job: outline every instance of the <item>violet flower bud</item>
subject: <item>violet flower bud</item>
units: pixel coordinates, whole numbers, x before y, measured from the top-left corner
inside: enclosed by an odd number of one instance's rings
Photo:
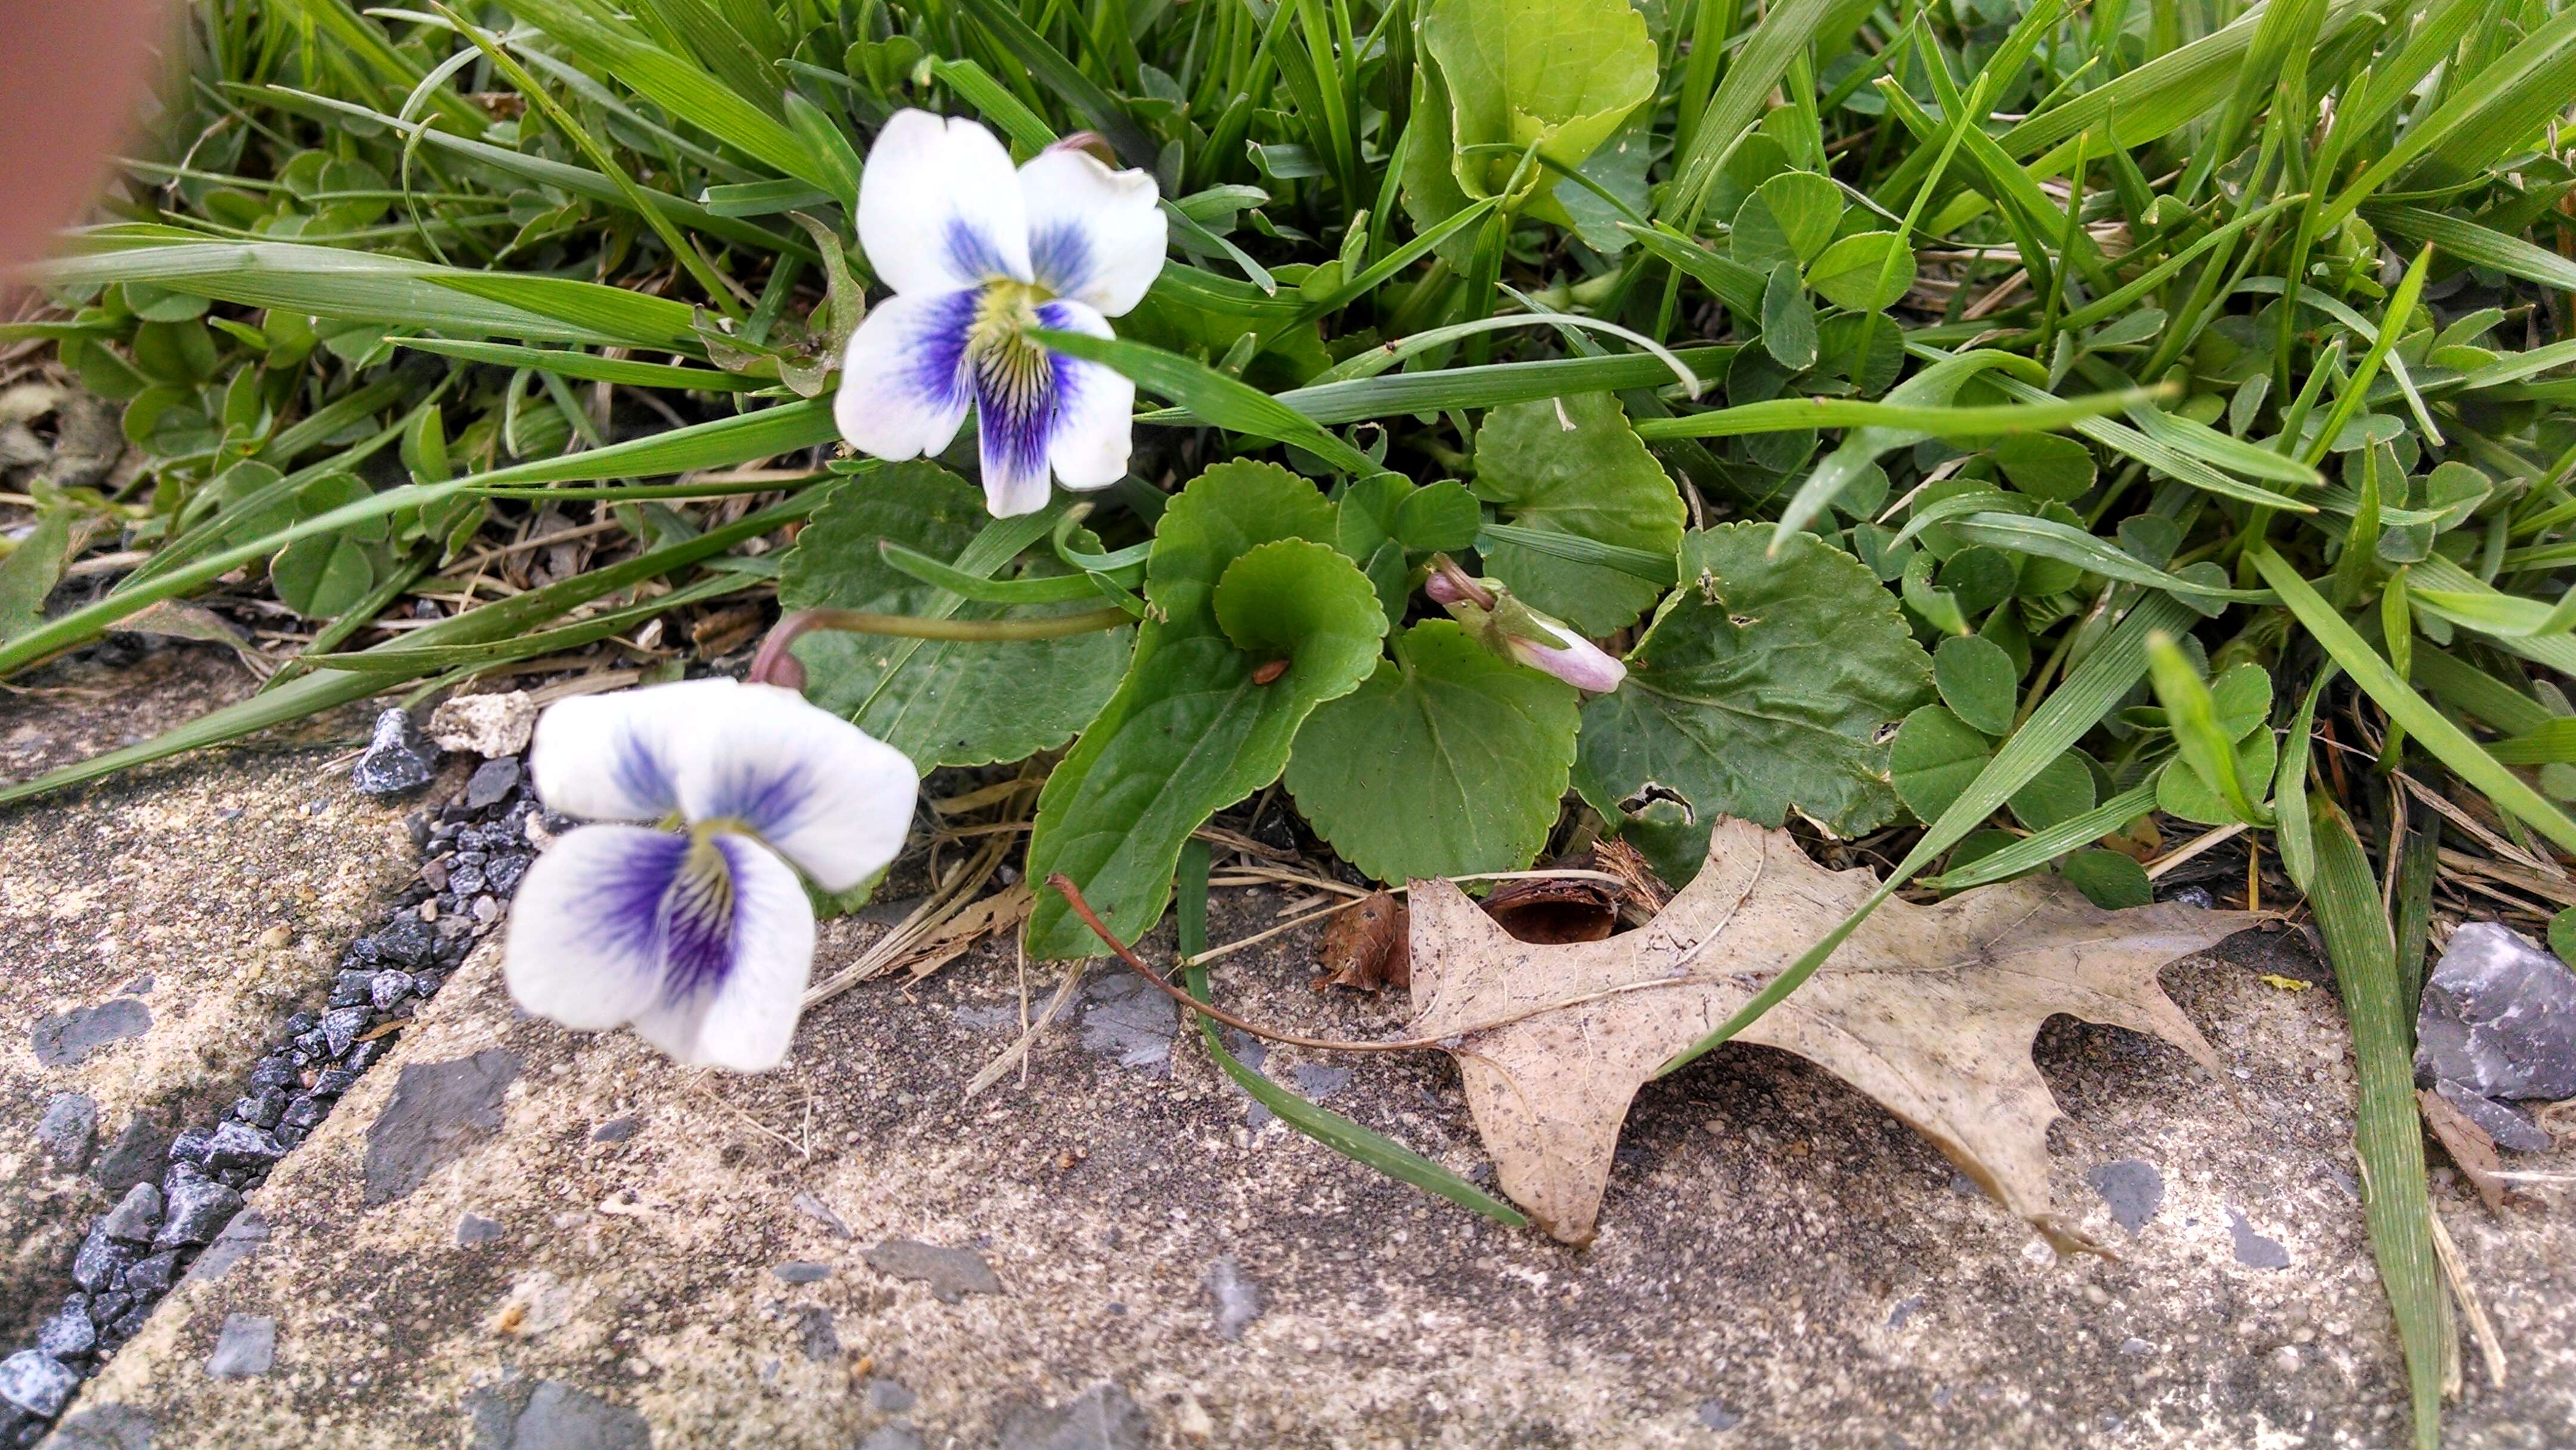
[[[1625,678],[1624,664],[1565,627],[1532,611],[1530,620],[1554,634],[1564,644],[1557,649],[1515,634],[1507,642],[1511,654],[1518,661],[1591,693],[1608,693],[1616,690]]]

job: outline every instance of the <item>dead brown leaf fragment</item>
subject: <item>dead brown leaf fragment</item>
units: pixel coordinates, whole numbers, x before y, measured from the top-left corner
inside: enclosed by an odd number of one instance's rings
[[[1594,842],[1583,850],[1549,863],[1545,870],[1588,875],[1532,876],[1501,882],[1485,900],[1484,910],[1512,936],[1527,943],[1554,944],[1599,940],[1614,934],[1622,922],[1641,926],[1668,902],[1671,893],[1634,848],[1616,840]]]
[[[1416,881],[1411,888],[1412,1032],[1447,1040],[1504,1192],[1558,1239],[1580,1245],[1592,1239],[1620,1128],[1636,1090],[1669,1058],[1715,1028],[1861,904],[1878,884],[1868,870],[1831,872],[1811,862],[1786,832],[1721,819],[1702,872],[1648,926],[1607,940],[1548,946],[1515,941],[1450,882]],[[2039,1026],[2058,1012],[2154,1034],[2178,1045],[2215,1073],[2216,1055],[2156,982],[2158,968],[2262,920],[2258,915],[2159,905],[2105,912],[2053,877],[2030,877],[1967,891],[1934,905],[1887,901],[1804,986],[1742,1032],[1741,1039],[1796,1052],[1863,1090],[1928,1138],[1967,1174],[2063,1250],[2099,1248],[2056,1214],[2048,1198],[2046,1130],[2058,1110],[2029,1053]]]
[[[1388,986],[1408,987],[1411,979],[1406,906],[1391,893],[1380,890],[1330,918],[1319,949],[1319,964],[1323,973],[1311,984],[1318,990],[1338,986],[1374,993]]]
[[[2486,1131],[2454,1105],[2429,1089],[2419,1089],[2417,1093],[2421,1114],[2460,1172],[2470,1181],[2491,1213],[2502,1214],[2505,1180],[2498,1176],[2503,1166],[2493,1141]]]

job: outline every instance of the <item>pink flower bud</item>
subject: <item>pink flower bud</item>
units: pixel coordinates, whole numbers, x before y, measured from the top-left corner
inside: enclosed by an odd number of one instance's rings
[[[1433,602],[1445,606],[1465,601],[1468,595],[1447,575],[1435,569],[1425,580],[1424,591]]]
[[[1509,641],[1510,652],[1517,661],[1558,678],[1582,690],[1605,694],[1616,690],[1625,678],[1625,665],[1595,645],[1551,621],[1536,620],[1563,641],[1563,648],[1553,648],[1515,635]]]

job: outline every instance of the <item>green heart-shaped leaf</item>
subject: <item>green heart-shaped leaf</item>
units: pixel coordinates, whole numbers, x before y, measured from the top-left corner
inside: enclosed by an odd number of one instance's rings
[[[1309,820],[1343,857],[1379,881],[1524,868],[1536,857],[1556,820],[1575,752],[1579,697],[1572,687],[1491,652],[1454,622],[1430,619],[1404,632],[1360,689],[1318,707],[1298,735],[1284,780]]]
[[[1370,676],[1388,620],[1371,582],[1326,541],[1335,537],[1335,509],[1306,481],[1275,465],[1237,461],[1216,465],[1194,480],[1165,510],[1147,566],[1145,596],[1159,614],[1139,628],[1133,660],[1118,689],[1047,781],[1027,856],[1031,879],[1066,873],[1123,941],[1149,931],[1164,911],[1182,844],[1213,813],[1277,779],[1301,725],[1317,703],[1346,694]],[[1042,891],[1026,931],[1028,951],[1039,958],[1091,957],[1106,950],[1055,893]]]
[[[1476,438],[1476,495],[1499,506],[1513,524],[1671,556],[1681,544],[1686,511],[1675,485],[1632,430],[1615,396],[1595,393],[1500,407],[1489,413]],[[1631,623],[1664,592],[1659,583],[1603,565],[1570,561],[1517,544],[1499,543],[1484,554],[1486,569],[1532,606],[1590,635],[1603,635]]]
[[[996,642],[925,640],[835,632],[808,634],[794,649],[807,668],[809,698],[907,754],[921,770],[1015,759],[1062,745],[1108,700],[1132,645],[1133,631],[1123,628],[1050,640]],[[1002,570],[1026,543],[1043,536],[1044,522],[990,519],[981,492],[934,462],[903,462],[836,484],[782,563],[779,593],[784,608],[843,608],[879,613],[978,620],[1058,614],[1099,607],[1098,602],[1020,607],[971,602],[891,568],[879,554],[879,541],[891,541],[978,574]],[[1035,577],[1067,572],[1052,559],[1040,558],[1025,571]]]
[[[1930,692],[1930,660],[1912,638],[1887,591],[1853,558],[1810,534],[1795,535],[1772,556],[1769,525],[1744,522],[1691,533],[1682,548],[1683,583],[1628,658],[1629,675],[1619,690],[1586,703],[1575,782],[1588,801],[1615,821],[1619,803],[1652,781],[1687,798],[1696,816],[1690,826],[1632,826],[1632,832],[1671,881],[1694,875],[1714,817],[1723,814],[1777,826],[1793,806],[1847,836],[1873,829],[1898,813],[1884,732]]]

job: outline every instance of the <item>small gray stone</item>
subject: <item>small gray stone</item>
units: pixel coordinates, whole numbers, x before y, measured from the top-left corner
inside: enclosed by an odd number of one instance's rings
[[[91,1174],[108,1191],[122,1193],[136,1183],[160,1177],[174,1135],[157,1119],[137,1113],[100,1156]]]
[[[389,707],[377,717],[369,746],[356,762],[351,780],[361,794],[377,797],[398,795],[424,787],[435,775],[434,763],[405,710]]]
[[[870,1267],[891,1277],[929,1283],[934,1298],[946,1303],[957,1303],[965,1293],[999,1293],[1003,1288],[987,1262],[975,1252],[904,1240],[887,1240],[866,1251],[864,1258]]]
[[[455,1241],[460,1246],[472,1246],[495,1241],[504,1235],[503,1224],[468,1211],[460,1215],[455,1234]]]
[[[143,1258],[128,1268],[123,1286],[140,1301],[149,1302],[166,1293],[176,1280],[178,1272],[176,1262],[178,1249],[166,1249]]]
[[[2495,921],[2472,921],[2457,927],[2427,982],[2419,1016],[2416,1066],[2421,1082],[2453,1081],[2476,1094],[2491,1098],[2556,1100],[2576,1097],[2576,971]]]
[[[792,1198],[791,1205],[797,1211],[818,1223],[835,1236],[846,1240],[853,1236],[848,1227],[829,1206],[808,1190],[799,1189]]]
[[[1348,1083],[1353,1074],[1353,1069],[1316,1063],[1298,1063],[1290,1068],[1290,1078],[1300,1094],[1314,1101],[1320,1101],[1330,1096]]]
[[[810,1305],[801,1311],[798,1318],[800,1346],[807,1359],[817,1362],[827,1362],[841,1355],[843,1347],[837,1336],[834,1317],[829,1309]]]
[[[771,1271],[776,1278],[786,1283],[799,1285],[819,1282],[829,1277],[832,1271],[831,1265],[810,1261],[788,1261],[774,1265]]]
[[[155,1183],[136,1183],[102,1221],[102,1227],[110,1237],[131,1242],[149,1242],[160,1224],[163,1208],[162,1195]]]
[[[2132,1337],[2124,1339],[2118,1347],[2117,1353],[2126,1356],[2145,1356],[2155,1353],[2155,1345],[2141,1338]]]
[[[76,1172],[88,1162],[95,1140],[97,1121],[97,1108],[94,1100],[84,1093],[61,1092],[53,1095],[36,1130],[38,1142],[57,1166],[65,1171]]]
[[[602,1122],[594,1128],[590,1136],[591,1141],[605,1143],[622,1143],[632,1140],[638,1133],[642,1125],[641,1119],[633,1116],[623,1116]]]
[[[208,1168],[214,1170],[263,1167],[277,1162],[288,1151],[267,1131],[242,1121],[227,1121],[220,1124],[208,1141],[203,1161]]]
[[[2087,1172],[2087,1179],[2109,1207],[2115,1222],[2125,1230],[2134,1233],[2155,1217],[2161,1206],[2164,1186],[2160,1173],[2153,1165],[2142,1160],[2126,1159],[2099,1165]]]
[[[514,757],[506,756],[487,760],[474,771],[466,787],[464,803],[469,809],[480,810],[500,803],[519,787],[521,779],[521,763]]]
[[[36,1347],[40,1352],[59,1361],[87,1354],[95,1347],[97,1337],[95,1328],[83,1308],[81,1299],[76,1295],[39,1329]]]
[[[184,1277],[190,1281],[211,1281],[221,1277],[237,1264],[250,1257],[267,1243],[270,1231],[264,1216],[255,1208],[245,1208],[233,1217],[198,1257]]]
[[[1081,1021],[1082,1048],[1114,1059],[1121,1066],[1167,1076],[1173,1038],[1179,1027],[1178,1006],[1135,975],[1124,971],[1095,978],[1084,990],[1085,1007]]]
[[[2238,1262],[2249,1267],[2271,1270],[2287,1268],[2292,1262],[2289,1253],[2281,1243],[2254,1230],[2244,1216],[2231,1206],[2227,1210],[2235,1257]]]
[[[369,979],[370,1004],[380,1011],[389,1009],[414,992],[416,983],[410,974],[399,969],[387,968],[375,972]]]
[[[47,1420],[59,1413],[80,1381],[79,1374],[38,1350],[19,1350],[0,1363],[0,1400]]]
[[[365,1204],[371,1207],[399,1199],[417,1188],[436,1169],[457,1159],[502,1127],[502,1097],[523,1066],[517,1054],[495,1047],[452,1062],[405,1065],[389,1103],[368,1130],[363,1172]]]
[[[138,1256],[135,1250],[109,1237],[103,1224],[94,1227],[85,1237],[76,1252],[71,1271],[74,1282],[85,1292],[100,1293],[116,1272]]]
[[[198,1178],[177,1180],[168,1192],[165,1221],[153,1241],[158,1248],[210,1242],[242,1206],[241,1196],[229,1187],[209,1179]]]
[[[76,1065],[95,1052],[112,1043],[142,1035],[152,1026],[152,1013],[142,1001],[129,997],[118,997],[93,1005],[81,1007],[40,1020],[31,1030],[32,1047],[41,1066],[59,1067]]]
[[[1005,1422],[999,1450],[1143,1450],[1153,1442],[1150,1422],[1129,1393],[1113,1384],[1102,1381],[1060,1409],[1024,1409]]]
[[[229,1313],[224,1320],[216,1344],[205,1365],[206,1373],[214,1379],[252,1378],[266,1375],[274,1366],[277,1324],[275,1318]]]
[[[1897,1301],[1893,1306],[1884,1326],[1891,1331],[1902,1329],[1920,1307],[1922,1302],[1920,1296],[1907,1296]]]
[[[880,1427],[859,1444],[858,1450],[924,1450],[924,1443],[917,1431],[909,1425],[897,1422]]]
[[[1734,1428],[1742,1422],[1742,1416],[1726,1407],[1722,1402],[1715,1400],[1701,1402],[1694,1413],[1701,1425],[1709,1430],[1722,1432]]]
[[[1217,1335],[1227,1342],[1239,1342],[1245,1329],[1262,1314],[1264,1306],[1260,1286],[1242,1271],[1237,1261],[1230,1255],[1215,1259],[1204,1278],[1204,1282],[1214,1302],[1214,1318]]]
[[[323,1013],[320,1025],[326,1047],[332,1057],[338,1058],[346,1055],[369,1025],[371,1013],[366,1006],[348,1006]]]
[[[525,1407],[510,1425],[508,1439],[502,1442],[503,1450],[648,1450],[652,1443],[652,1426],[634,1410],[553,1381],[541,1381],[530,1394]]]
[[[2436,1093],[2484,1131],[2497,1146],[2519,1152],[2549,1151],[2554,1145],[2554,1138],[2518,1107],[2480,1095],[2455,1081],[2444,1080],[2435,1085]]]
[[[44,1445],[45,1450],[152,1450],[154,1427],[152,1419],[141,1410],[120,1403],[92,1406],[64,1420]]]
[[[917,1403],[917,1396],[912,1391],[898,1382],[887,1378],[879,1377],[869,1380],[867,1388],[868,1403],[872,1409],[891,1414],[910,1410]]]

